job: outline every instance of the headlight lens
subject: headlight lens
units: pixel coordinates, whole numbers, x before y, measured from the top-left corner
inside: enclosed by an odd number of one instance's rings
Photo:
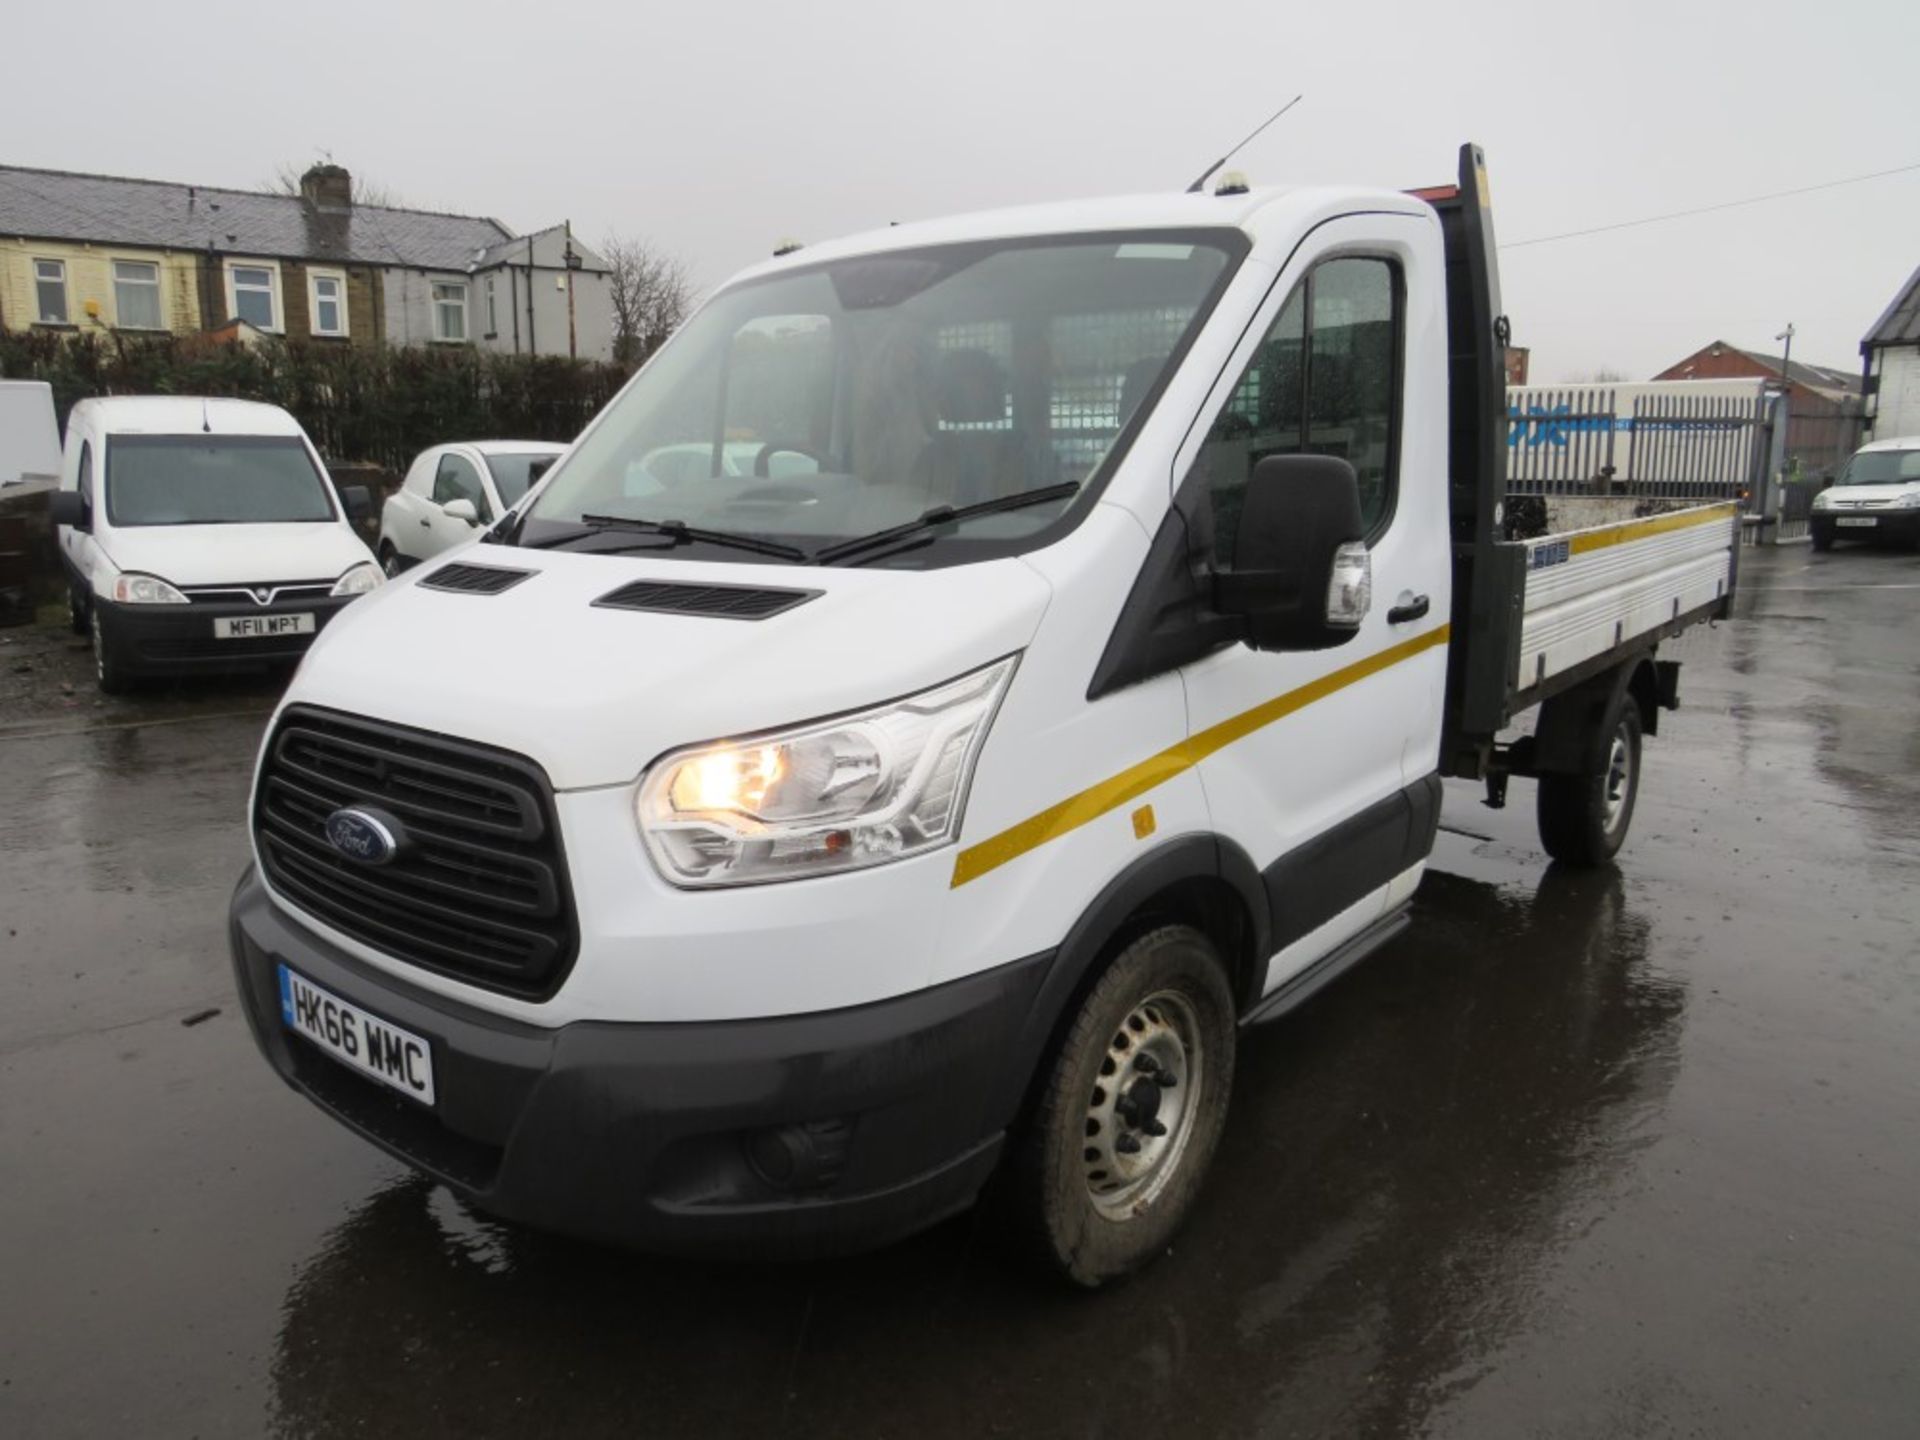
[[[1815,494],[1812,501],[1812,508],[1818,510],[1830,508],[1830,501],[1828,492],[1822,491]]]
[[[351,597],[368,593],[382,583],[383,573],[375,564],[363,562],[349,569],[336,583],[330,593],[335,597]]]
[[[165,580],[153,576],[135,573],[124,573],[115,578],[112,588],[112,600],[125,604],[188,604],[187,597]]]
[[[1895,500],[1894,507],[1904,509],[1920,509],[1920,491],[1916,491],[1901,496]]]
[[[636,798],[640,828],[655,864],[672,884],[691,887],[749,884],[851,870],[906,858],[949,843],[957,834],[975,761],[1015,665],[1012,657],[950,682],[871,710],[738,742],[672,752],[649,769]]]

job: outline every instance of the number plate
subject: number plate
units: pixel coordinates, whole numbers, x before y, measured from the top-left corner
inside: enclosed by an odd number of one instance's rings
[[[281,963],[278,974],[283,1023],[344,1064],[430,1107],[435,1101],[431,1048],[427,1041],[330,994]]]
[[[213,619],[213,633],[216,638],[262,638],[315,633],[315,614],[309,613],[276,615],[225,617]]]
[[[1840,517],[1836,520],[1836,524],[1841,527],[1873,527],[1877,525],[1877,517],[1868,516],[1864,517],[1856,516],[1852,517]]]

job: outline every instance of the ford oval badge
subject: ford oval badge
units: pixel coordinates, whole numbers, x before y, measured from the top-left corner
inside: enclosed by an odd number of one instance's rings
[[[325,834],[330,845],[343,856],[358,863],[370,865],[383,865],[392,861],[401,849],[401,835],[397,820],[382,812],[360,808],[343,808],[330,813],[325,823]]]

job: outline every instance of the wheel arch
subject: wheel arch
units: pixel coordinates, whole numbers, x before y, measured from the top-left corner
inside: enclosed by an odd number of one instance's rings
[[[995,1097],[996,1119],[1011,1125],[1027,1112],[1045,1059],[1052,1054],[1079,1004],[1118,952],[1140,935],[1167,923],[1189,924],[1210,938],[1226,962],[1238,1012],[1243,1014],[1257,999],[1272,932],[1270,907],[1259,869],[1237,843],[1216,834],[1196,834],[1172,838],[1134,861],[1111,880],[1082,913],[1056,951],[1020,1033],[1003,1092]]]
[[[1542,705],[1531,748],[1530,774],[1578,774],[1584,763],[1587,746],[1594,731],[1624,695],[1635,704],[1644,735],[1657,735],[1662,690],[1653,648],[1649,648],[1573,687],[1553,696]]]

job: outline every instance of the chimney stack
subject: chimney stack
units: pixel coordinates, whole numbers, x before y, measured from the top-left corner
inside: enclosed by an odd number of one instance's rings
[[[352,182],[350,172],[342,166],[326,163],[313,165],[301,176],[300,191],[303,198],[316,209],[322,211],[346,211],[352,208]]]

